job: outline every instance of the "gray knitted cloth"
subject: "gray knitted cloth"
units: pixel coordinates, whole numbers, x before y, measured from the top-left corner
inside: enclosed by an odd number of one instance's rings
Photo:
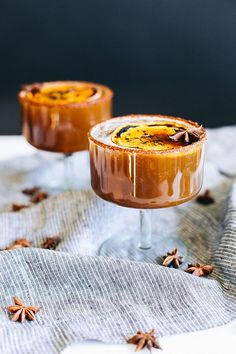
[[[66,346],[78,339],[95,339],[110,343],[120,343],[140,329],[145,331],[156,327],[160,336],[200,330],[224,324],[236,318],[236,185],[233,180],[236,173],[236,126],[209,131],[204,189],[210,188],[216,202],[206,207],[193,201],[179,207],[153,211],[153,231],[159,226],[159,231],[170,235],[173,231],[182,238],[189,250],[190,262],[211,263],[216,267],[209,278],[199,278],[184,272],[184,266],[180,269],[170,269],[156,264],[126,261],[95,256],[99,246],[114,230],[122,227],[122,220],[133,227],[138,227],[136,210],[121,208],[98,199],[90,189],[77,191],[72,191],[53,196],[39,204],[18,212],[10,212],[9,204],[13,202],[25,202],[25,197],[20,192],[21,188],[29,183],[29,172],[34,156],[29,161],[25,158],[0,163],[0,248],[6,247],[17,238],[26,237],[33,242],[33,248],[0,252],[0,353],[7,354],[27,353],[44,354],[59,353]],[[11,322],[6,307],[12,303],[12,296],[20,296],[25,304],[40,305],[42,309],[34,322],[16,323]],[[39,249],[39,246],[46,236],[60,235],[62,241],[55,251]]]

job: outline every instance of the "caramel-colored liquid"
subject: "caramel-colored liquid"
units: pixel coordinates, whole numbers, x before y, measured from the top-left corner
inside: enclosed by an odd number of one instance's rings
[[[138,138],[140,130],[130,130],[130,138],[128,142],[126,139],[128,135],[123,133],[117,136],[117,132],[123,127],[117,120],[116,129],[112,131],[104,129],[104,136],[106,135],[106,143],[104,143],[104,137],[93,136],[93,129],[90,134],[90,145],[91,179],[92,186],[97,195],[106,200],[126,207],[141,208],[157,208],[168,207],[180,204],[189,200],[198,194],[202,184],[203,172],[203,162],[204,154],[202,141],[186,146],[179,142],[175,143],[168,140],[168,134],[164,134],[163,131],[170,133],[169,128],[175,131],[181,129],[191,126],[188,121],[179,121],[168,116],[163,123],[162,117],[157,117],[150,120],[155,123],[159,121],[160,129],[155,130],[156,138],[152,142],[144,140]],[[133,117],[128,125],[135,125],[140,122],[141,118],[136,121]],[[150,129],[143,129],[145,134],[154,135],[150,134]],[[158,142],[158,138],[161,143],[159,146]]]
[[[78,82],[58,82],[54,83],[37,84],[28,86],[27,89],[20,92],[19,97],[22,115],[22,128],[23,134],[31,145],[39,149],[56,152],[69,153],[88,149],[88,144],[87,133],[91,127],[100,122],[109,119],[112,114],[112,91],[108,88],[104,86],[95,84]]]

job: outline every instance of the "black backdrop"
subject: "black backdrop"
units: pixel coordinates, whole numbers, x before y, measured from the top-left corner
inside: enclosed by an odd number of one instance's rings
[[[21,84],[27,82],[70,79],[95,81],[109,85],[115,90],[114,115],[129,113],[163,113],[181,116],[199,121],[208,126],[228,125],[236,123],[235,114],[236,48],[236,1],[231,0],[68,0],[9,0],[1,3],[0,18],[0,134],[15,134],[20,133],[19,115],[16,94]]]

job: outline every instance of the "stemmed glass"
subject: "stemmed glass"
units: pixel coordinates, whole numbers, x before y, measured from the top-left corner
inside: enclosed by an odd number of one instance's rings
[[[178,236],[174,235],[166,237],[162,234],[156,234],[152,233],[151,209],[165,208],[175,206],[188,201],[195,197],[201,189],[203,176],[204,146],[206,135],[204,128],[197,123],[179,118],[159,115],[133,115],[115,118],[97,125],[90,130],[89,137],[91,173],[91,181],[92,187],[96,194],[103,199],[121,206],[139,210],[139,231],[138,236],[134,225],[133,230],[129,230],[124,221],[124,230],[119,230],[103,243],[99,251],[100,255],[139,260],[151,261],[177,246],[183,255],[186,253],[186,247]]]
[[[58,163],[48,164],[44,160],[46,168],[42,168],[37,173],[41,186],[43,183],[47,187],[56,187],[60,189],[67,189],[78,185],[79,178],[76,174],[76,170],[71,157],[75,152],[88,150],[88,143],[87,134],[90,128],[97,123],[110,118],[112,113],[112,100],[113,94],[112,90],[105,86],[89,82],[71,81],[57,81],[55,82],[36,83],[23,86],[18,96],[21,110],[22,122],[22,132],[28,142],[36,148],[44,151],[63,154],[62,164]]]

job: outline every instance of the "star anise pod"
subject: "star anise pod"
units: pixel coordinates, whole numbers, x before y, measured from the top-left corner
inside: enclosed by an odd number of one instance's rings
[[[202,126],[198,127],[196,127],[185,130],[182,130],[173,135],[169,136],[169,138],[173,141],[178,142],[178,141],[182,142],[186,144],[191,144],[191,143],[199,140],[203,135],[204,134],[204,130]]]
[[[7,307],[7,310],[14,315],[12,316],[11,320],[13,321],[17,321],[24,322],[25,320],[26,319],[30,321],[36,320],[35,319],[35,314],[40,311],[40,306],[24,306],[22,301],[21,299],[17,297],[13,297],[14,305],[10,306]]]
[[[30,207],[28,206],[30,205],[20,204],[13,203],[11,207],[12,211],[17,212],[15,211],[20,211],[22,209]]]
[[[41,191],[32,196],[31,201],[32,203],[36,204],[47,198],[48,198],[49,194],[47,192]]]
[[[40,88],[38,87],[34,87],[30,90],[33,95],[34,95],[40,92]]]
[[[207,275],[211,274],[214,268],[212,265],[203,265],[196,263],[198,264],[188,264],[188,268],[185,271],[199,277],[203,276],[207,276]]]
[[[23,239],[19,239],[15,241],[9,246],[4,249],[7,250],[12,250],[20,248],[24,248],[32,246],[31,245],[31,241],[30,241],[25,238],[21,238]]]
[[[178,255],[178,250],[179,249],[175,248],[170,252],[168,252],[166,256],[162,257],[164,258],[162,265],[165,266],[173,266],[175,268],[179,268],[182,263],[182,259],[183,257]]]
[[[22,190],[22,193],[29,196],[33,196],[35,194],[39,192],[40,188],[38,187],[34,187],[30,188],[26,188]]]
[[[154,328],[151,331],[147,332],[138,331],[134,336],[127,340],[127,343],[136,345],[135,351],[137,352],[145,348],[145,347],[151,351],[152,348],[161,349],[161,347],[156,337]]]
[[[61,239],[60,237],[56,236],[52,237],[47,237],[45,241],[43,243],[41,247],[45,249],[55,250],[59,243],[60,243]]]
[[[210,194],[210,191],[211,190],[207,189],[204,194],[200,195],[196,198],[196,202],[200,204],[207,205],[212,204],[216,201],[215,200]]]

